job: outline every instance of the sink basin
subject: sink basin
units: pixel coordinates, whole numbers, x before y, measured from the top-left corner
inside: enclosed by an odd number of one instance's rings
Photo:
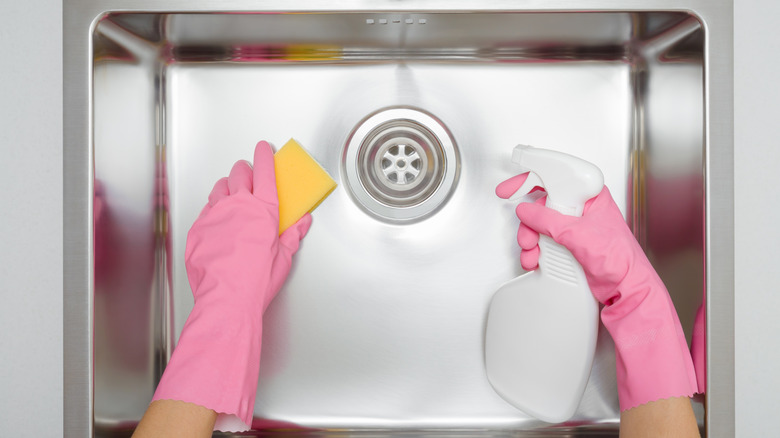
[[[489,385],[484,368],[484,331],[490,298],[502,283],[521,274],[513,203],[494,197],[495,185],[518,172],[511,163],[512,149],[518,142],[575,154],[599,166],[617,203],[668,288],[690,343],[696,311],[708,305],[708,394],[693,399],[700,425],[707,436],[728,436],[733,427],[733,300],[731,207],[731,8],[706,2],[632,2],[615,11],[602,2],[544,2],[495,2],[495,6],[465,2],[346,2],[326,11],[305,1],[260,5],[239,0],[218,11],[204,2],[130,2],[65,1],[65,261],[65,428],[67,436],[128,436],[143,415],[193,304],[183,258],[187,232],[205,203],[211,187],[238,159],[251,159],[255,143],[265,139],[277,147],[295,137],[340,185],[314,213],[314,224],[296,257],[289,279],[266,313],[260,379],[252,433],[413,435],[617,436],[619,421],[612,340],[602,326],[593,367],[581,404],[571,421],[561,424],[544,423],[508,405]]]

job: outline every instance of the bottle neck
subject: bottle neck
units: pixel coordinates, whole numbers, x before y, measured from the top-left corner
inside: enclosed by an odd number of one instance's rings
[[[587,281],[585,277],[583,269],[568,249],[554,241],[551,237],[544,235],[540,235],[539,245],[540,249],[539,266],[540,272],[562,282],[577,286],[583,285],[587,286]]]

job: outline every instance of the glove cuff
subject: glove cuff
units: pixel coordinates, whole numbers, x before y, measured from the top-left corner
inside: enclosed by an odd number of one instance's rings
[[[262,318],[246,315],[233,319],[218,317],[227,313],[211,307],[207,313],[196,303],[185,325],[180,339],[167,366],[152,400],[169,399],[193,403],[215,411],[218,415],[214,430],[235,431],[244,431],[251,429],[259,373],[260,351],[262,336]]]
[[[602,321],[612,336],[615,343],[617,382],[620,405],[622,411],[656,400],[674,397],[691,396],[697,391],[697,383],[693,363],[677,313],[666,289],[658,278],[657,281],[644,281],[641,287],[634,292],[612,302],[602,310]]]

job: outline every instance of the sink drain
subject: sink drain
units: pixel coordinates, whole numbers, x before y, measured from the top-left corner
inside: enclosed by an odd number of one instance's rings
[[[359,123],[353,131],[347,144],[343,157],[343,167],[350,192],[362,207],[380,218],[392,220],[409,220],[422,218],[434,212],[446,201],[457,179],[459,167],[457,151],[454,142],[445,126],[433,116],[416,109],[402,107],[385,109],[371,115]]]

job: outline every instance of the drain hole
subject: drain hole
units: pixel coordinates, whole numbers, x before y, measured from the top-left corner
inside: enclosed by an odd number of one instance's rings
[[[410,207],[425,201],[438,187],[442,180],[445,167],[445,159],[440,143],[434,134],[424,126],[411,120],[392,120],[375,128],[361,145],[357,163],[358,167],[357,172],[362,186],[373,198],[390,206],[401,207]]]
[[[382,157],[381,165],[383,174],[393,183],[403,185],[413,183],[420,173],[422,159],[420,155],[421,145],[416,148],[403,144],[390,146]]]
[[[449,133],[440,122],[427,114],[410,108],[392,108],[375,114],[359,124],[353,132],[344,155],[344,166],[350,190],[364,208],[386,219],[414,219],[431,213],[446,200],[455,183],[459,169],[456,149]]]

